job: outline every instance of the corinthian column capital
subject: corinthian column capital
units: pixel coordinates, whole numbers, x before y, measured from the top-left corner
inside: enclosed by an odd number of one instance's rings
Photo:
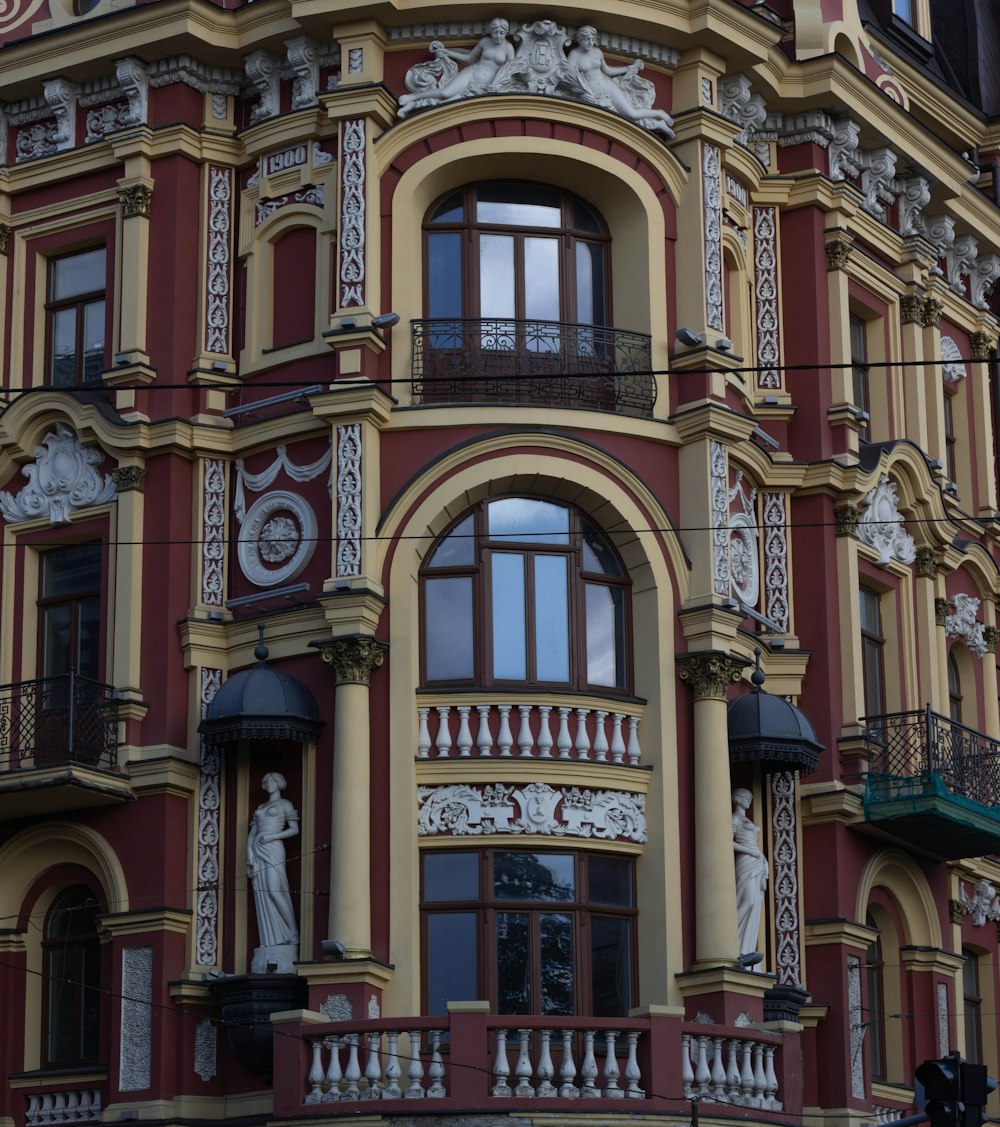
[[[332,666],[337,685],[346,684],[369,685],[372,671],[383,664],[388,644],[367,635],[351,635],[310,643],[321,652],[322,660]]]
[[[728,685],[740,680],[742,670],[752,663],[723,652],[709,650],[709,652],[680,655],[678,659],[681,679],[687,682],[693,689],[696,701],[706,699],[725,700]]]

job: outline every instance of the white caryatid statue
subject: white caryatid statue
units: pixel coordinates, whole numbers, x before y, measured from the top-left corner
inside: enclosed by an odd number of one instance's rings
[[[247,843],[247,868],[253,891],[260,945],[254,952],[251,969],[253,973],[265,973],[271,965],[276,973],[293,973],[298,954],[299,934],[288,881],[284,840],[299,834],[299,816],[291,802],[281,796],[287,785],[283,775],[270,771],[261,781],[268,798],[257,807],[253,815]]]
[[[756,952],[762,910],[769,873],[768,861],[760,847],[759,839],[761,830],[748,816],[747,812],[752,802],[752,793],[740,787],[732,793],[733,809],[732,820],[735,861],[738,933],[740,957]]]

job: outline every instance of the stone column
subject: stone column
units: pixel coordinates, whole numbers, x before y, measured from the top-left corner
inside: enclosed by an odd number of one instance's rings
[[[335,678],[334,734],[329,925],[329,937],[342,942],[348,957],[371,957],[371,934],[370,715],[369,685],[372,671],[383,664],[387,644],[367,635],[351,635],[314,643],[325,661],[332,666]]]
[[[713,966],[736,963],[739,953],[728,740],[726,691],[729,684],[738,680],[745,663],[729,654],[715,651],[685,655],[679,658],[681,678],[689,683],[694,693],[694,787],[696,966]]]

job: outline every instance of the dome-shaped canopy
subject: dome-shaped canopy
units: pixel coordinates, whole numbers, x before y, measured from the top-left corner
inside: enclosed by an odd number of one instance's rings
[[[314,740],[322,725],[315,700],[309,689],[299,680],[271,667],[267,662],[268,650],[263,641],[263,624],[259,624],[260,640],[254,652],[258,664],[237,673],[226,680],[217,692],[199,729],[208,745],[228,744],[241,740],[286,740],[305,744]]]
[[[799,769],[804,775],[815,770],[823,745],[818,743],[812,724],[801,710],[784,699],[767,693],[761,687],[765,678],[760,666],[760,650],[756,650],[757,666],[751,677],[752,691],[734,699],[728,707],[728,739],[731,762],[758,762],[765,774]]]

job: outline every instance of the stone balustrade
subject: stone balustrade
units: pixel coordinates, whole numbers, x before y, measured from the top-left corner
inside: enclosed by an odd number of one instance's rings
[[[27,1095],[27,1107],[25,1117],[25,1127],[40,1127],[49,1124],[97,1122],[101,1120],[101,1096],[98,1088],[85,1088],[60,1091],[48,1091]]]
[[[445,1070],[440,1049],[443,1030],[430,1030],[424,1035],[419,1031],[372,1030],[365,1032],[345,1032],[311,1040],[311,1064],[307,1078],[308,1086],[305,1104],[335,1103],[340,1101],[439,1098],[448,1095],[443,1082]],[[426,1067],[427,1043],[430,1047]],[[401,1046],[400,1037],[406,1037]]]
[[[537,1029],[538,1045],[533,1045],[535,1031],[529,1028],[496,1030],[496,1049],[492,1071],[494,1080],[490,1093],[495,1097],[535,1098],[540,1097],[630,1099],[644,1099],[645,1093],[640,1085],[641,1073],[637,1058],[637,1046],[641,1033],[636,1030],[620,1032],[601,1023],[597,1028],[587,1028],[582,1031]],[[574,1045],[578,1035],[582,1042],[582,1055],[577,1066]],[[514,1042],[516,1058],[512,1074],[510,1058],[510,1040]],[[553,1043],[558,1047],[559,1062],[557,1071],[552,1054]],[[625,1059],[620,1061],[617,1046],[620,1037]]]
[[[538,704],[481,703],[471,704],[418,706],[417,759],[486,757],[570,760],[638,766],[641,754],[638,730],[641,717],[638,713],[596,708]]]
[[[681,1039],[681,1075],[685,1097],[755,1108],[780,1111],[783,1105],[777,1098],[778,1082],[774,1066],[775,1045],[748,1037],[740,1038],[684,1033]]]

